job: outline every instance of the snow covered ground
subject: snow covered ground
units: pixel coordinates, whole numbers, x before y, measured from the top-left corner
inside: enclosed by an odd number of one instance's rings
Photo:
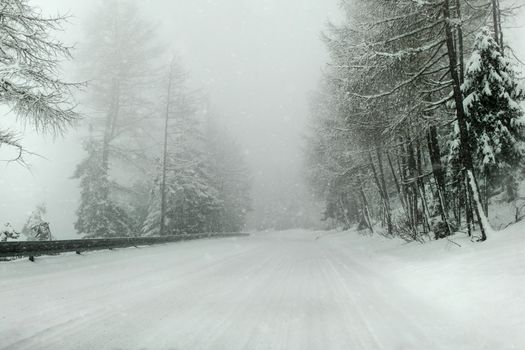
[[[289,350],[320,349],[477,349],[524,349],[525,344],[525,227],[514,226],[481,244],[458,238],[454,239],[462,248],[445,240],[424,245],[410,244],[378,237],[363,237],[353,232],[323,233],[296,231],[257,234],[248,238],[197,241],[178,244],[75,255],[40,258],[34,263],[23,261],[0,263],[0,349],[285,349]]]

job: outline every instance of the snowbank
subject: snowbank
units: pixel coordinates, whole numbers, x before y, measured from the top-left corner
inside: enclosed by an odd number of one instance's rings
[[[465,338],[478,336],[472,330],[480,331],[484,339],[479,343],[480,349],[525,349],[525,270],[525,223],[522,222],[492,234],[485,243],[472,242],[465,234],[458,234],[447,240],[433,241],[425,244],[404,242],[380,237],[365,237],[349,232],[350,239],[339,238],[338,243],[366,254],[368,263],[403,288],[430,302],[449,315],[457,327],[465,329]]]

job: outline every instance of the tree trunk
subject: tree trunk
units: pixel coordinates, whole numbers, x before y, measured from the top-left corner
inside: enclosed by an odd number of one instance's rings
[[[115,78],[112,83],[112,94],[111,103],[106,120],[104,132],[103,144],[102,149],[102,166],[105,172],[106,177],[109,171],[109,161],[110,145],[111,141],[114,136],[116,127],[116,120],[119,113],[120,107],[120,84]]]
[[[500,48],[502,53],[504,53],[503,42],[502,24],[501,21],[501,13],[499,0],[492,0],[492,13],[493,19],[494,35],[496,43],[498,44]]]
[[[343,196],[343,194],[342,193],[339,197],[339,201],[340,209],[342,211],[344,222],[345,220],[346,227],[343,229],[347,230],[351,228],[351,224],[350,220],[348,216],[347,210]]]
[[[173,74],[173,62],[172,62],[168,79],[167,98],[166,103],[164,133],[163,155],[162,172],[162,179],[160,191],[161,197],[161,201],[160,232],[160,236],[164,236],[166,232],[165,233],[166,223],[166,194],[167,172],[168,150],[169,123],[171,99],[171,95]]]
[[[390,198],[387,187],[386,182],[384,168],[382,154],[380,147],[376,147],[376,151],[378,162],[378,166],[381,184],[384,195],[386,202],[386,206],[389,214],[391,210],[390,205]]]
[[[474,174],[474,169],[468,131],[466,115],[463,104],[463,95],[461,89],[461,83],[457,68],[457,56],[454,50],[454,39],[452,29],[452,20],[450,12],[450,0],[444,0],[443,8],[443,12],[445,20],[445,30],[449,61],[450,72],[453,82],[453,91],[456,108],[457,118],[460,134],[460,157],[462,164],[466,171],[469,181],[469,186],[472,191],[475,211],[478,218],[481,232],[481,241],[485,241],[487,237],[486,234],[491,228],[487,226],[488,220],[483,212],[480,200],[479,191]]]
[[[422,208],[423,224],[426,233],[430,232],[431,229],[430,224],[431,215],[429,210],[428,205],[424,180],[422,177],[423,175],[423,166],[422,159],[423,157],[421,148],[421,144],[418,139],[416,144],[416,148],[417,174],[418,178],[417,182],[421,199]]]
[[[378,167],[381,181],[381,185],[383,189],[385,205],[385,213],[387,221],[387,225],[389,234],[393,235],[393,230],[392,213],[390,200],[390,196],[388,192],[388,187],[387,189],[385,174],[383,161],[381,148],[376,146],[376,152],[378,160]]]
[[[408,219],[412,226],[413,221],[412,217],[408,187],[406,183],[407,171],[407,162],[406,158],[407,152],[404,146],[404,140],[400,137],[400,143],[401,155],[397,157],[397,162],[400,178],[401,188],[405,203],[406,207],[406,211]]]
[[[376,169],[373,158],[371,152],[368,152],[369,160],[371,168],[373,172],[374,178],[379,191],[385,213],[388,233],[391,235],[393,234],[392,220],[391,217],[390,204],[386,201],[388,201],[388,196],[386,192],[385,193],[386,186],[384,183],[384,173],[382,178],[383,182],[380,180],[379,175]],[[382,169],[381,164],[379,169]],[[380,156],[378,160],[381,160]]]
[[[408,182],[409,180],[408,188],[410,192],[410,207],[412,212],[413,226],[417,228],[420,222],[420,217],[418,207],[418,176],[417,163],[416,156],[414,148],[413,141],[410,141],[407,145],[407,164],[409,176]]]
[[[462,25],[460,22],[457,27],[457,52],[459,64],[459,76],[461,84],[463,84],[465,76],[465,71],[464,48],[464,39]],[[461,0],[455,0],[455,4],[457,16],[458,19],[462,20],[461,4]]]
[[[441,158],[441,154],[436,126],[431,126],[428,133],[428,147],[432,168],[434,178],[436,182],[436,190],[439,202],[440,213],[443,221],[446,224],[449,234],[453,233],[448,215],[448,205],[445,197],[446,189],[446,181],[444,167]]]
[[[419,190],[420,188],[420,193],[422,206],[424,219],[424,227],[426,227],[426,233],[430,233],[431,229],[430,223],[431,217],[430,211],[428,207],[428,203],[426,199],[424,185],[423,180],[422,182],[421,180]]]
[[[360,197],[361,195],[362,209],[362,213],[364,220],[373,235],[374,231],[369,208],[369,204],[365,193],[361,176],[360,172],[358,171],[356,175],[359,189]]]
[[[464,173],[464,183],[463,181],[465,188],[464,187],[465,197],[465,216],[467,227],[467,232],[469,237],[473,236],[472,235],[473,221],[473,217],[472,212],[473,214],[472,201],[472,197],[467,178],[466,173]]]
[[[400,184],[395,171],[391,157],[389,153],[390,152],[386,152],[388,162],[395,184],[398,195],[404,212],[407,213],[407,207],[404,196],[402,192]]]
[[[446,187],[444,166],[441,160],[441,152],[438,139],[437,128],[436,126],[431,126],[428,132],[428,146],[429,154],[431,162],[433,174],[436,181],[437,187],[441,189],[442,192],[444,192]]]

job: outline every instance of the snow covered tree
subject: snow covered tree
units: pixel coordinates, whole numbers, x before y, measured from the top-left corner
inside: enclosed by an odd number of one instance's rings
[[[100,5],[93,14],[87,26],[86,42],[81,51],[81,76],[90,81],[90,87],[87,91],[87,104],[91,107],[93,112],[89,119],[90,129],[90,139],[87,143],[88,157],[79,167],[75,176],[81,179],[82,195],[78,215],[77,228],[79,232],[89,237],[124,236],[139,234],[142,224],[137,216],[143,217],[144,205],[141,197],[143,193],[135,190],[134,186],[148,182],[146,177],[150,163],[145,151],[151,144],[151,116],[157,113],[154,103],[154,81],[157,73],[154,61],[160,52],[156,43],[154,26],[143,18],[136,1],[110,0]]]
[[[79,118],[73,107],[72,90],[79,85],[62,81],[59,75],[60,64],[63,59],[71,59],[70,48],[55,38],[56,32],[61,30],[67,18],[62,16],[50,17],[44,16],[38,8],[31,5],[28,0],[3,0],[0,5],[0,104],[9,106],[19,119],[27,125],[31,125],[38,131],[50,131],[59,133]],[[22,157],[22,147],[13,133],[7,130],[0,130],[0,144],[6,144],[20,149],[19,157]]]
[[[306,152],[306,175],[310,186],[313,190],[314,195],[325,203],[324,220],[332,219],[346,228],[357,222],[363,222],[368,228],[373,230],[371,223],[369,202],[364,192],[365,183],[363,174],[368,174],[368,170],[363,166],[359,159],[351,154],[350,150],[355,149],[358,138],[353,136],[353,134],[337,106],[339,105],[337,89],[330,79],[324,79],[320,90],[312,99],[311,104],[313,129],[308,141]]]
[[[22,234],[26,236],[28,240],[32,240],[45,241],[52,240],[52,235],[50,230],[49,223],[46,218],[47,210],[45,204],[40,204],[31,214],[25,224],[22,230]]]
[[[8,223],[2,228],[0,228],[0,242],[15,241],[17,241],[20,237],[20,233],[15,230],[10,223]]]
[[[466,75],[462,88],[465,97],[464,104],[470,131],[473,151],[478,172],[485,175],[491,186],[505,185],[510,200],[515,199],[517,188],[516,171],[523,162],[525,154],[525,135],[523,131],[525,120],[523,110],[520,105],[525,99],[525,93],[513,64],[510,59],[503,55],[503,51],[496,42],[493,35],[488,28],[483,28],[477,37],[471,58],[467,65]]]
[[[196,109],[195,96],[187,90],[185,79],[185,73],[175,60],[171,64],[166,83],[167,89],[165,104],[166,108],[163,120],[163,137],[162,158],[151,194],[149,214],[143,227],[143,234],[148,235],[168,235],[206,232],[210,231],[209,220],[213,212],[219,209],[219,202],[215,188],[211,185],[210,168],[205,155],[205,145],[201,121]]]
[[[464,56],[473,50],[475,43],[472,33],[484,25],[493,25],[499,32],[493,36],[502,42],[501,19],[510,12],[499,7],[499,1],[431,0],[427,1],[345,0],[341,2],[346,17],[340,25],[330,24],[324,38],[330,54],[330,61],[325,70],[320,93],[321,109],[314,108],[314,128],[308,147],[311,182],[326,201],[329,214],[340,222],[349,221],[350,206],[342,204],[349,199],[362,201],[360,212],[366,212],[390,232],[411,232],[410,237],[420,237],[430,232],[434,222],[442,222],[450,234],[466,220],[469,234],[477,219],[483,241],[491,230],[486,214],[482,207],[478,180],[479,176],[476,151],[472,142],[478,135],[470,134],[469,110],[464,103],[467,92],[464,88],[467,72]],[[448,153],[449,144],[444,142],[451,129],[454,124],[457,138],[450,146],[456,149],[455,164],[443,162],[443,155]],[[322,166],[311,166],[317,162]]]
[[[165,228],[162,235],[188,234],[210,232],[210,218],[221,207],[216,190],[211,186],[211,182],[205,165],[196,153],[188,158],[184,157],[184,152],[177,152],[177,155],[170,156],[165,188],[166,194]],[[143,228],[143,234],[151,236],[160,235],[161,219],[161,205],[160,181],[157,181],[152,192],[149,213]]]
[[[94,111],[90,119],[96,139],[101,142],[105,166],[110,167],[112,160],[132,153],[131,142],[138,143],[143,133],[144,121],[154,110],[152,97],[148,93],[153,87],[157,72],[154,61],[161,53],[156,42],[156,35],[153,24],[142,17],[137,1],[109,0],[100,5],[92,15],[86,29],[86,42],[81,49],[80,72],[81,76],[90,81],[90,87],[87,91],[87,103]]]
[[[149,204],[149,211],[141,232],[147,235],[167,235],[206,232],[237,232],[243,229],[250,206],[249,191],[249,178],[243,157],[236,144],[207,117],[207,113],[199,109],[202,100],[197,92],[193,92],[188,88],[186,80],[187,76],[179,61],[173,58],[164,84],[166,88],[162,122],[161,145],[155,174]],[[152,128],[158,133],[158,125]]]
[[[123,209],[111,198],[109,189],[112,185],[108,179],[107,173],[103,163],[102,154],[99,149],[100,145],[91,140],[85,143],[85,148],[87,152],[87,158],[81,163],[77,167],[74,178],[80,179],[81,196],[80,201],[80,205],[77,211],[77,220],[75,223],[75,228],[79,234],[84,235],[84,238],[96,238],[127,237],[133,234],[133,221]]]

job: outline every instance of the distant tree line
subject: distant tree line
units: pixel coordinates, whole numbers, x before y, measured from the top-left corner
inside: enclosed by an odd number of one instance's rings
[[[492,230],[488,218],[491,198],[497,195],[511,201],[517,198],[525,151],[524,118],[521,104],[525,96],[512,50],[504,40],[502,22],[513,15],[513,8],[503,8],[497,0],[393,0],[348,0],[340,2],[346,17],[340,25],[331,24],[323,37],[331,57],[312,105],[313,127],[307,143],[307,175],[312,189],[326,204],[325,217],[338,220],[346,228],[358,223],[360,228],[400,236],[408,240],[422,240],[433,233],[437,239],[465,228],[469,235],[478,235],[478,240],[484,241]]]
[[[215,122],[206,108],[205,100],[186,86],[186,75],[175,58],[169,66],[162,61],[167,56],[156,36],[154,25],[143,19],[135,1],[109,0],[95,9],[88,23],[86,41],[80,52],[81,77],[89,82],[82,108],[89,126],[89,135],[84,142],[86,157],[77,167],[74,177],[80,181],[81,197],[75,228],[86,238],[149,235],[167,235],[203,232],[236,232],[244,229],[246,216],[250,208],[250,178],[243,155],[238,146]],[[0,6],[0,103],[9,107],[21,121],[41,132],[61,133],[80,118],[73,96],[83,84],[64,82],[60,77],[61,61],[72,58],[71,48],[54,38],[68,18],[63,16],[47,17],[27,0],[4,0]],[[16,133],[0,128],[0,147],[7,145],[17,150],[9,161],[23,161],[24,149]],[[51,238],[49,229],[42,230],[43,225],[25,225],[26,234],[41,239]],[[2,240],[12,239],[18,235],[9,224],[2,232]]]
[[[86,33],[86,42],[80,53],[82,76],[90,80],[85,102],[89,109],[90,134],[85,141],[86,158],[78,165],[74,177],[80,180],[81,199],[75,226],[79,234],[87,238],[101,237],[156,236],[209,232],[237,232],[244,229],[246,216],[250,209],[250,177],[240,148],[214,120],[201,93],[197,91],[191,91],[187,85],[187,76],[176,56],[169,64],[164,46],[157,38],[154,25],[144,18],[134,1],[111,0],[98,7],[91,16]]]

